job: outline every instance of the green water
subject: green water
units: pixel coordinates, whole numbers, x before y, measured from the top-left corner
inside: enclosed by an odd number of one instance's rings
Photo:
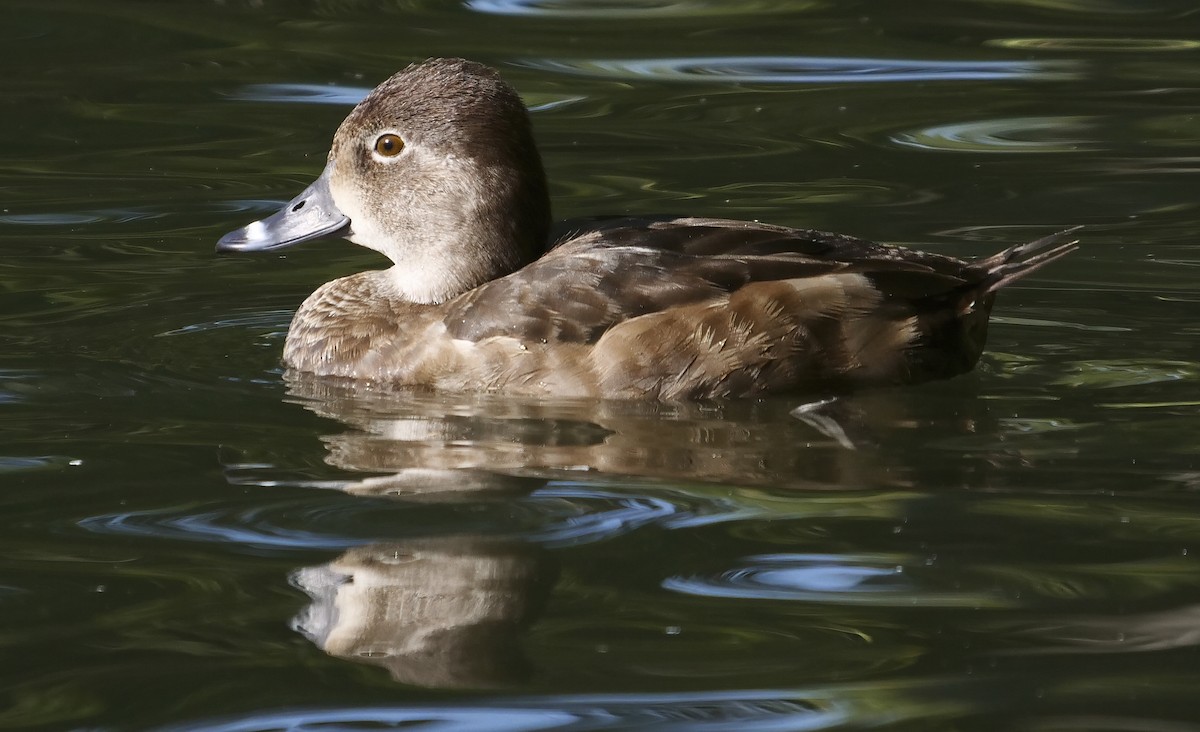
[[[1200,16],[1192,3],[1152,0],[812,2],[231,0],[216,2],[6,0],[0,13],[0,381],[0,728],[61,730],[435,729],[440,730],[1190,730],[1200,728],[1200,458],[1200,55]],[[1082,250],[1001,294],[984,362],[959,380],[847,397],[827,414],[856,449],[789,415],[798,398],[687,405],[509,401],[499,397],[388,395],[284,378],[278,360],[291,311],[321,282],[383,263],[347,242],[324,242],[272,256],[215,257],[215,238],[287,201],[320,171],[332,131],[357,97],[410,60],[460,54],[498,66],[530,103],[560,218],[605,213],[674,213],[763,219],[971,256],[1081,223]]]

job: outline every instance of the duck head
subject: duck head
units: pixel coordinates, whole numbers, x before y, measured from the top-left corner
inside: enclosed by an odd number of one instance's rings
[[[395,296],[409,302],[438,303],[526,265],[543,252],[550,227],[550,206],[545,176],[526,109],[514,89],[486,66],[460,59],[433,59],[404,69],[381,84],[359,103],[337,129],[325,168],[316,181],[276,213],[223,236],[216,246],[219,252],[268,251],[319,238],[342,237],[386,255],[393,263],[386,276]]]

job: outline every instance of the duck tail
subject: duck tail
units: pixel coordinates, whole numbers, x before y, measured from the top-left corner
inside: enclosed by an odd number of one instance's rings
[[[972,263],[971,268],[982,274],[975,288],[975,292],[986,294],[991,293],[1078,249],[1078,239],[1065,239],[1083,227],[1075,226],[1031,242],[1017,245],[986,258]]]

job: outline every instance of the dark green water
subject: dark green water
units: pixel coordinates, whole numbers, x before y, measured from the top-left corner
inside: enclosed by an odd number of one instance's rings
[[[210,2],[5,0],[0,14],[0,542],[0,728],[62,730],[813,730],[1200,730],[1200,67],[1200,16],[1194,3],[1153,0],[847,2],[280,0]],[[291,312],[320,282],[383,263],[346,242],[323,242],[279,256],[216,258],[215,238],[286,201],[319,172],[332,130],[358,96],[403,65],[431,55],[464,55],[499,66],[532,106],[560,216],[662,212],[765,219],[972,256],[1080,223],[1083,249],[1001,295],[986,359],[975,373],[947,382],[849,397],[832,414],[856,451],[788,415],[797,398],[682,406],[515,402],[497,397],[389,396],[286,381],[277,361]]]

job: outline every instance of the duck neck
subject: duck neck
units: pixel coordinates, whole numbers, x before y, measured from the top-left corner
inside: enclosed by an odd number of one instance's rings
[[[540,159],[534,166],[527,160],[523,166],[494,169],[478,167],[456,180],[470,182],[451,194],[444,190],[430,191],[430,195],[416,195],[406,202],[405,225],[388,247],[379,249],[395,263],[385,274],[394,298],[409,302],[439,304],[488,282],[516,271],[540,257],[546,249],[551,221],[548,191]],[[369,245],[377,236],[370,233],[359,242]]]

